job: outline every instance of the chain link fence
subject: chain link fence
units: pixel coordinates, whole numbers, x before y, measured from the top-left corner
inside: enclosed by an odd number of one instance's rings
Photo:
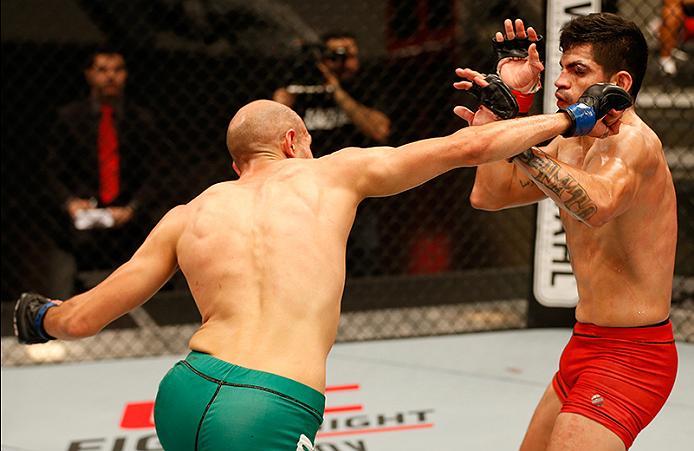
[[[351,145],[398,145],[418,139],[446,134],[464,126],[451,110],[466,99],[452,89],[454,67],[472,67],[489,73],[495,61],[488,41],[506,17],[520,17],[543,32],[546,9],[545,1],[521,0],[487,2],[454,0],[303,1],[173,0],[7,0],[2,2],[2,365],[183,352],[199,318],[182,276],[176,275],[150,303],[113,323],[99,336],[76,343],[55,343],[27,348],[12,345],[12,300],[27,289],[59,298],[96,284],[109,270],[123,262],[166,210],[189,200],[211,184],[234,178],[224,141],[227,121],[239,107],[254,99],[277,97],[280,87],[293,96],[294,106],[310,122],[317,156]],[[359,340],[526,327],[531,285],[535,207],[526,207],[491,213],[472,209],[468,201],[475,169],[460,169],[394,198],[368,200],[361,206],[348,246],[348,277],[338,340]],[[603,3],[603,8],[636,20],[647,36],[652,51],[647,76],[636,106],[639,114],[657,132],[665,148],[678,192],[679,234],[672,317],[678,339],[694,341],[694,144],[690,127],[694,120],[694,10],[681,2],[624,0]],[[123,57],[127,71],[125,94],[114,110],[121,153],[120,197],[108,205],[99,200],[97,150],[98,109],[85,78],[96,45],[106,42]],[[355,55],[321,45],[325,33],[357,40],[359,67],[341,82],[353,99],[387,118],[386,133],[370,134],[344,121],[339,112],[318,111],[329,96],[315,67],[316,58],[327,58],[339,65]],[[66,214],[67,191],[92,203],[90,208],[134,206],[134,216],[121,227],[89,228],[105,219],[97,214],[77,222]]]

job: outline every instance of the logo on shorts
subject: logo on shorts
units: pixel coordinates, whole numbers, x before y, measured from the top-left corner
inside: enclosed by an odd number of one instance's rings
[[[303,434],[302,433],[297,443],[297,446],[296,451],[314,451],[314,447],[311,441]]]
[[[604,402],[604,398],[600,395],[598,394],[594,394],[591,399],[592,404],[597,407],[601,407],[602,406]]]

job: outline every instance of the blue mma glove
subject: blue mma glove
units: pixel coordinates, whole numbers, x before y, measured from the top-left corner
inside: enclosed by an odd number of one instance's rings
[[[633,104],[633,100],[627,91],[616,85],[607,83],[599,83],[591,86],[582,94],[577,103],[571,105],[562,111],[567,113],[572,121],[572,127],[561,136],[568,137],[587,135],[593,129],[597,122],[603,118],[611,109],[623,110],[629,107]]]
[[[484,76],[489,85],[485,87],[481,87],[473,82],[472,87],[467,91],[483,105],[490,110],[497,116],[502,119],[510,119],[515,117],[519,111],[519,107],[515,97],[499,76],[492,74]]]
[[[33,293],[23,293],[15,305],[14,316],[14,331],[20,344],[31,344],[44,343],[55,338],[47,334],[43,326],[43,320],[48,309],[58,305],[47,298],[43,296]]]

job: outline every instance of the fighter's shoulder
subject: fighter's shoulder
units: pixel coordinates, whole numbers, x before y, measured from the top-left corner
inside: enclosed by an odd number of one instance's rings
[[[638,121],[634,123],[621,125],[619,133],[606,139],[607,143],[607,156],[619,159],[622,164],[626,164],[631,170],[644,176],[655,173],[662,160],[662,145],[656,134],[643,122]],[[600,155],[599,151],[596,155]]]
[[[356,147],[345,147],[322,157],[315,159],[316,165],[322,171],[333,172],[337,170],[346,169],[351,163],[355,163],[363,157],[362,153],[364,149]]]
[[[352,180],[360,174],[367,174],[371,171],[376,171],[393,161],[388,158],[393,155],[394,147],[382,146],[380,147],[368,147],[364,148],[356,147],[350,147],[344,148],[332,154],[322,158],[326,173],[335,175],[339,177],[346,177]]]
[[[154,228],[151,235],[167,241],[176,240],[178,239],[184,229],[190,215],[191,208],[189,204],[185,204],[176,206],[169,210],[160,220]]]
[[[215,183],[207,187],[203,191],[190,201],[187,205],[194,204],[197,202],[203,201],[208,198],[231,189],[233,189],[234,185],[239,183],[239,179],[234,181],[226,181]]]
[[[347,147],[320,158],[319,160],[323,160],[331,165],[339,161],[343,163],[348,162],[362,163],[366,159],[374,158],[386,151],[395,149],[393,147],[385,146],[378,147]]]
[[[632,156],[636,158],[642,158],[649,160],[659,155],[662,151],[662,144],[656,134],[646,124],[639,120],[638,122],[631,124],[622,124],[618,134],[610,138],[610,145],[619,153]]]
[[[212,199],[229,190],[236,181],[226,181],[224,182],[220,182],[209,186],[186,203],[179,205],[174,208],[178,209],[177,216],[182,216],[189,215],[193,212],[201,208]],[[185,208],[178,208],[183,207]]]
[[[328,161],[338,159],[354,157],[359,156],[364,149],[359,147],[346,147],[338,150],[329,154],[319,158],[318,160],[324,161]]]
[[[192,210],[191,203],[186,204],[182,204],[175,206],[168,211],[162,219],[162,223],[165,221],[172,224],[177,223],[183,223],[186,221]]]

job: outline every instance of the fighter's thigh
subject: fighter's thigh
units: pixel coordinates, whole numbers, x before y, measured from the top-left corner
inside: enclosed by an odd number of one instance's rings
[[[555,421],[561,410],[562,404],[550,382],[535,410],[520,448],[521,451],[540,451],[546,449],[551,436]]]
[[[624,451],[625,447],[624,443],[616,434],[597,422],[579,414],[569,413],[564,412],[559,414],[555,421],[549,444],[546,451],[583,451],[587,450],[598,451]]]

